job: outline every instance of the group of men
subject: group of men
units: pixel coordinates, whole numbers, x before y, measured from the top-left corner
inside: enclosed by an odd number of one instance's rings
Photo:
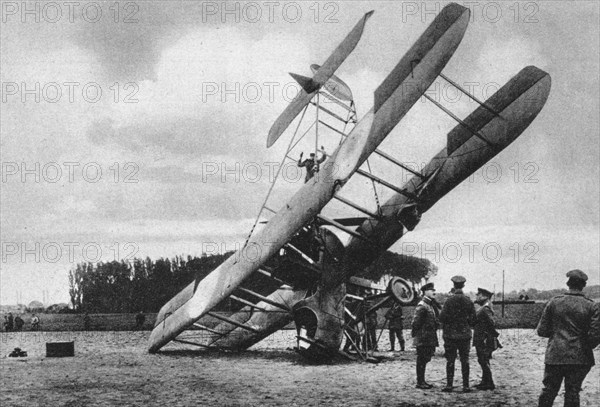
[[[473,302],[463,292],[466,279],[461,276],[453,276],[453,292],[442,307],[436,302],[434,283],[429,283],[422,286],[423,297],[416,308],[412,324],[412,334],[417,351],[416,373],[418,389],[430,389],[434,386],[425,381],[426,366],[438,345],[437,329],[442,325],[446,366],[446,384],[442,392],[452,392],[457,354],[461,364],[463,392],[470,392],[469,377],[469,353],[472,341],[482,373],[482,380],[476,387],[481,390],[494,390],[495,386],[490,366],[491,355],[500,345],[498,339],[499,334],[495,328],[490,300],[493,294],[488,289],[478,288],[476,301],[480,306],[476,312]],[[584,296],[582,291],[588,278],[581,270],[572,270],[567,273],[569,291],[550,300],[545,307],[537,328],[538,336],[549,338],[545,359],[543,389],[538,401],[538,407],[551,407],[564,379],[565,385],[565,407],[579,406],[579,394],[582,382],[594,364],[593,348],[600,344],[600,306]]]
[[[417,351],[416,371],[417,375],[417,388],[424,389],[429,389],[434,386],[425,381],[426,366],[433,356],[435,349],[439,345],[437,331],[440,323],[442,324],[445,356],[446,360],[446,385],[441,391],[452,392],[455,372],[455,361],[458,355],[461,364],[462,382],[463,393],[471,391],[469,380],[470,373],[469,360],[469,354],[472,340],[477,352],[478,360],[482,370],[482,381],[476,387],[482,390],[491,390],[495,389],[489,362],[493,351],[498,347],[497,334],[492,316],[493,311],[489,301],[492,295],[491,291],[479,287],[477,294],[477,301],[481,306],[477,312],[472,301],[463,292],[466,279],[461,276],[455,276],[451,279],[454,286],[452,295],[441,308],[435,299],[435,289],[433,283],[425,284],[421,289],[423,293],[423,298],[416,308],[412,324],[412,334]]]
[[[20,315],[13,316],[10,311],[7,315],[4,316],[4,329],[6,332],[17,331],[21,331],[25,325],[25,321],[21,317]],[[31,329],[36,331],[39,327],[39,317],[35,316],[37,315],[33,313],[31,321]]]

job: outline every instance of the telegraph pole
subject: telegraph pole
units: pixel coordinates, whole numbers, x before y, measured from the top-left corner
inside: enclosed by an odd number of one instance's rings
[[[505,313],[505,271],[503,268],[502,275],[502,316],[504,319]]]

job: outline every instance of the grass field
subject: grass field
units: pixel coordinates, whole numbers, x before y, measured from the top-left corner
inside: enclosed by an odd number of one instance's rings
[[[291,347],[296,345],[295,331],[279,331],[244,352],[206,352],[181,343],[170,343],[158,354],[147,354],[149,331],[111,332],[29,332],[0,334],[0,354],[4,355],[17,346],[29,352],[26,358],[0,357],[0,403],[1,407],[43,406],[98,407],[129,406],[208,406],[263,407],[267,406],[338,407],[394,406],[399,407],[488,407],[535,406],[542,386],[544,356],[547,340],[539,337],[530,329],[506,329],[501,331],[502,349],[495,352],[491,363],[497,390],[462,393],[456,377],[454,383],[457,387],[453,393],[442,393],[446,375],[443,347],[439,346],[427,367],[426,378],[435,388],[428,390],[415,389],[416,352],[410,340],[405,352],[390,352],[386,334],[381,335],[382,362],[375,364],[340,360],[333,363],[316,365],[303,360]],[[596,365],[584,381],[581,402],[581,407],[597,407],[600,399],[600,382]],[[74,341],[75,357],[46,358],[46,343],[52,341]],[[480,370],[474,352],[471,348],[471,384],[479,382]],[[554,405],[562,407],[564,399],[562,390]],[[596,360],[600,360],[600,349],[594,352]]]

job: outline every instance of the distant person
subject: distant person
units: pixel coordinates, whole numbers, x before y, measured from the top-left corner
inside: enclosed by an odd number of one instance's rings
[[[17,331],[21,331],[23,327],[25,322],[24,321],[20,316],[21,315],[17,315],[14,320],[15,330]]]
[[[435,293],[434,283],[429,283],[422,286],[423,298],[418,304],[415,310],[413,320],[411,325],[412,331],[413,343],[417,351],[416,369],[417,381],[416,387],[420,389],[430,389],[434,386],[425,381],[426,366],[431,360],[436,348],[439,344],[437,336],[438,323],[438,313],[437,308],[432,305]]]
[[[442,308],[440,315],[440,322],[442,323],[445,355],[446,359],[446,377],[447,385],[441,390],[444,392],[452,392],[455,367],[455,362],[458,352],[461,364],[462,380],[463,392],[470,392],[469,381],[469,358],[470,344],[472,335],[471,328],[474,324],[475,320],[475,310],[473,302],[465,295],[463,294],[463,290],[466,280],[463,276],[455,276],[450,279],[453,283],[455,290],[454,294],[447,299]]]
[[[12,313],[9,312],[8,317],[7,331],[13,331],[14,327],[14,319]]]
[[[584,296],[582,291],[586,284],[588,277],[583,271],[575,269],[567,273],[569,291],[553,298],[546,304],[537,328],[538,336],[549,338],[545,356],[545,365],[543,383],[543,389],[539,398],[539,407],[551,407],[564,379],[565,386],[564,406],[577,407],[581,404],[579,394],[583,382],[594,363],[593,349],[600,343],[600,313],[599,304]]]
[[[136,316],[135,318],[136,320],[136,328],[138,329],[142,329],[145,322],[145,315],[141,312],[143,311],[139,311]]]
[[[351,301],[348,305],[348,312],[345,313],[345,319],[346,331],[348,334],[343,351],[347,353],[349,352],[351,348],[355,348],[356,351],[360,350],[361,344],[361,333],[363,329],[363,325],[361,321],[356,318],[360,305],[359,301]]]
[[[305,183],[309,181],[319,170],[320,164],[324,162],[327,158],[327,154],[325,151],[322,145],[320,151],[322,156],[317,160],[314,153],[310,153],[310,158],[306,159],[302,162],[303,152],[301,152],[300,157],[297,163],[298,167],[305,167],[306,169]]]
[[[365,303],[365,310],[366,314],[365,323],[365,333],[364,342],[365,340],[364,348],[365,350],[378,351],[377,344],[377,332],[376,334],[378,318],[375,310],[368,311],[374,306],[373,300],[366,300]],[[367,290],[365,294],[366,296],[370,296],[372,294],[372,290]]]
[[[39,329],[40,321],[39,317],[35,314],[33,314],[31,320],[31,329],[35,331]]]
[[[473,346],[475,347],[478,361],[482,371],[482,378],[480,383],[474,387],[483,390],[495,390],[495,385],[493,379],[490,365],[490,361],[493,351],[497,349],[497,338],[499,334],[495,328],[494,318],[493,317],[494,313],[490,301],[492,297],[492,292],[483,288],[478,288],[476,301],[480,306],[476,313],[476,316],[473,335]]]
[[[405,350],[405,341],[403,335],[403,312],[400,302],[395,301],[393,305],[387,312],[384,317],[389,321],[388,329],[389,328],[390,351],[395,351],[395,341],[397,337],[400,346],[400,350],[403,351]]]

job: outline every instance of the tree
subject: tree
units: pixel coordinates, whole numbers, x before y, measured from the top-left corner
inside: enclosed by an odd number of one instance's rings
[[[370,279],[374,281],[380,281],[385,275],[401,277],[415,284],[420,284],[423,280],[427,280],[437,274],[438,270],[437,266],[427,259],[395,253],[388,250],[381,255],[374,263],[365,269],[365,271],[358,276]]]
[[[77,264],[75,268],[70,270],[68,275],[69,281],[69,293],[72,306],[74,310],[79,311],[82,305],[83,285],[84,273],[84,269],[82,264]]]

